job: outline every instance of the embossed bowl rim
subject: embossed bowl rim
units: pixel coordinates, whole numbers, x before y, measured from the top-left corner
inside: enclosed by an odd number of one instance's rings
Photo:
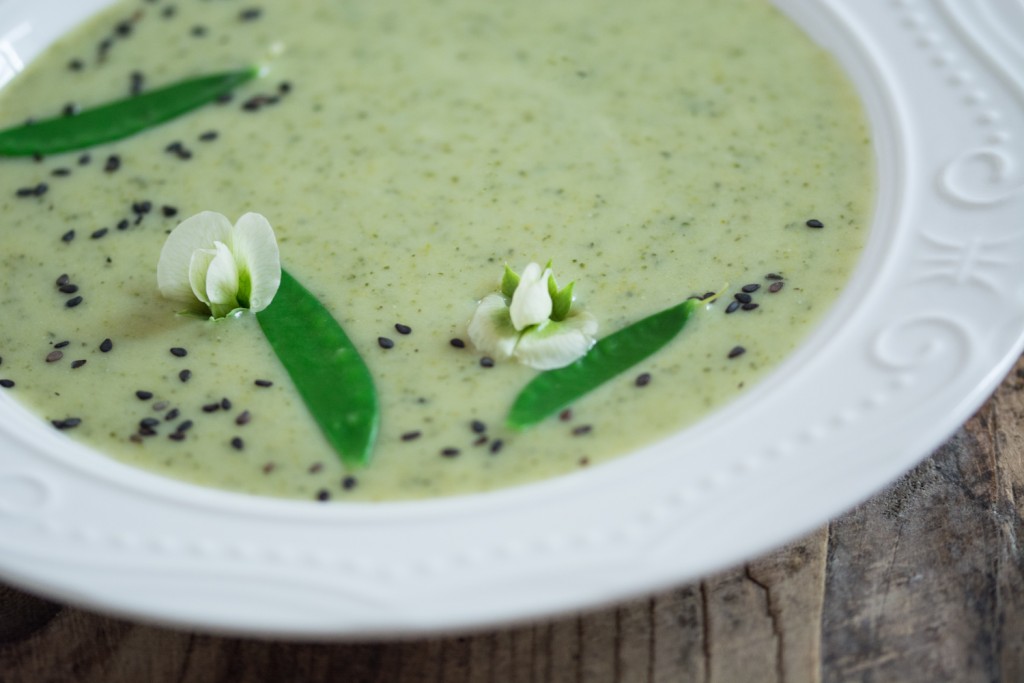
[[[1024,347],[1024,290],[1019,281],[1024,245],[1014,233],[1024,215],[1024,185],[1011,141],[1023,135],[1024,51],[1008,27],[1024,27],[1024,12],[998,0],[953,1],[774,0],[777,5],[837,56],[860,91],[871,122],[878,161],[878,199],[870,241],[852,280],[833,309],[792,357],[748,393],[692,428],[608,465],[537,484],[488,494],[414,503],[330,505],[261,499],[201,489],[122,466],[42,425],[7,395],[0,397],[0,575],[13,584],[80,606],[146,621],[219,632],[292,637],[359,638],[470,629],[589,608],[673,586],[768,551],[818,527],[899,476],[955,431],[991,392]],[[49,42],[109,0],[0,0],[0,84]]]

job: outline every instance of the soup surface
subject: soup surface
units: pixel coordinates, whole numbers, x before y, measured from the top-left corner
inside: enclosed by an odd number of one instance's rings
[[[255,494],[327,501],[411,499],[495,489],[593,466],[678,430],[734,397],[779,363],[804,338],[847,281],[865,240],[873,196],[873,158],[861,106],[835,62],[765,0],[519,0],[345,1],[136,0],[117,4],[60,41],[0,91],[0,126],[59,115],[194,76],[259,64],[266,72],[221,101],[125,140],[43,159],[0,159],[0,375],[5,391],[75,437],[126,463],[195,483]],[[357,345],[371,370],[382,404],[380,433],[370,466],[347,470],[323,438],[252,316],[216,322],[184,316],[156,290],[156,263],[167,234],[180,220],[202,210],[263,213],[276,228],[283,265],[321,299]],[[726,289],[663,350],[576,403],[570,411],[524,432],[503,426],[512,400],[537,371],[510,361],[488,364],[465,335],[478,300],[498,289],[505,262],[515,269],[551,260],[560,284],[575,280],[577,304],[599,320],[599,338],[696,294]]]

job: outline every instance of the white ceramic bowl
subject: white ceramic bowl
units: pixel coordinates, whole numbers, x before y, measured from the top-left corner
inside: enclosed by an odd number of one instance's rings
[[[879,166],[878,202],[869,244],[852,281],[832,311],[794,355],[754,389],[692,428],[608,465],[538,484],[490,494],[414,503],[325,505],[254,498],[198,488],[130,469],[62,436],[3,394],[0,400],[0,574],[4,580],[73,604],[149,621],[220,631],[283,636],[359,637],[419,633],[505,623],[618,600],[680,583],[772,549],[821,525],[902,474],[956,429],[995,387],[1024,346],[1024,171],[1024,4],[1006,0],[776,0],[780,7],[837,56],[857,86],[870,116]],[[0,0],[0,85],[60,34],[103,5],[107,0]]]

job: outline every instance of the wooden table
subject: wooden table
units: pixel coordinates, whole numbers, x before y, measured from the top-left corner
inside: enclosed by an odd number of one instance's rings
[[[209,636],[145,626],[57,605],[0,585],[0,683],[161,683],[291,681],[531,683],[706,681],[733,683],[775,681],[1024,682],[1024,365],[1022,361],[979,412],[933,455],[882,493],[795,544],[732,570],[671,591],[599,611],[509,629],[457,637],[361,644],[295,644]]]

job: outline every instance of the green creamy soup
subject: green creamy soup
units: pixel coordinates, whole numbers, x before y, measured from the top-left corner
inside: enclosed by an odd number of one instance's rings
[[[182,480],[233,491],[298,499],[381,501],[480,492],[560,475],[628,453],[691,424],[763,378],[803,340],[843,288],[865,242],[873,200],[873,158],[862,108],[836,63],[765,0],[528,0],[334,1],[136,0],[117,4],[54,45],[0,92],[0,127],[70,113],[191,77],[259,64],[265,73],[235,90],[233,96],[121,141],[39,159],[1,158],[0,389],[74,437],[125,463]],[[250,210],[267,216],[277,233],[283,266],[316,295],[348,333],[368,364],[381,399],[380,432],[370,465],[346,469],[322,435],[252,314],[217,322],[178,314],[182,305],[162,298],[156,286],[156,263],[167,235],[182,219],[208,209],[235,219]],[[600,338],[695,295],[722,290],[667,347],[575,403],[570,410],[522,432],[504,426],[509,406],[538,371],[509,360],[490,364],[468,340],[466,328],[480,299],[498,290],[506,262],[515,270],[551,260],[560,285],[575,280],[576,305],[597,318]]]

